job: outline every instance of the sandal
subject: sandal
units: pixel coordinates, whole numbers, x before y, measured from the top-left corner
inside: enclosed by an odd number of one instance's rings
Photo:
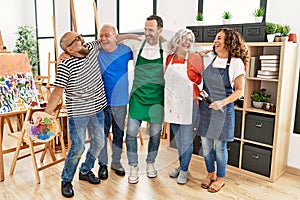
[[[208,189],[210,186],[215,180],[215,178],[209,178],[207,177],[202,181],[201,186],[203,189]]]
[[[208,187],[208,191],[212,193],[215,193],[221,190],[221,189],[225,184],[225,182],[216,181],[214,182]]]

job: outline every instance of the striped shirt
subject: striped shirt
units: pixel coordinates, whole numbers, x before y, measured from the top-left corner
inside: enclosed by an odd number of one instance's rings
[[[95,41],[87,43],[90,53],[86,57],[82,58],[71,57],[70,59],[62,61],[58,66],[58,69],[55,82],[54,83],[55,86],[63,87],[66,97],[66,105],[68,113],[68,116],[86,116],[93,115],[105,108],[107,104],[105,92],[100,70],[98,65],[97,56],[100,49],[100,44],[98,41]]]

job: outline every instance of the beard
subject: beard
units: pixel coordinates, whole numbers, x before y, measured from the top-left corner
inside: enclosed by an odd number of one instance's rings
[[[77,53],[81,53],[79,54],[86,56],[90,53],[90,50],[87,48],[83,48]]]

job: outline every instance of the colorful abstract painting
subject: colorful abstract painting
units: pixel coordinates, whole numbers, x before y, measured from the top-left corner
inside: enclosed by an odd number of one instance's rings
[[[0,114],[9,112],[14,111],[23,110],[29,107],[30,106],[34,106],[38,105],[37,96],[37,91],[35,86],[33,77],[31,73],[24,73],[26,74],[7,75],[3,77],[0,77]]]
[[[39,106],[39,102],[37,100],[37,91],[34,82],[34,78],[32,74],[30,65],[29,60],[27,54],[17,53],[0,53],[0,114],[16,111],[24,110],[31,106]]]

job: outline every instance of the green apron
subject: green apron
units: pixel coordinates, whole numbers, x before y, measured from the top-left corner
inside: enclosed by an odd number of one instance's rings
[[[152,60],[145,59],[140,55],[145,45],[145,41],[144,41],[138,55],[134,72],[134,78],[131,93],[129,105],[129,116],[134,119],[139,120],[145,121],[153,123],[162,123],[163,121],[164,107],[163,109],[164,97],[164,89],[163,66],[163,52],[160,41],[159,43],[160,51],[160,58]]]

